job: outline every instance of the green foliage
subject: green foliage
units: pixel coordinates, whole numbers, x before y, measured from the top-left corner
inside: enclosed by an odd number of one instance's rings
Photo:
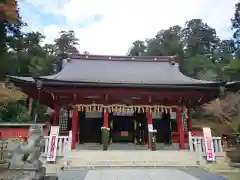
[[[185,27],[184,27],[182,32],[182,36],[185,46],[186,53],[185,53],[187,57],[191,57],[196,55],[197,54],[205,55],[208,54],[212,53],[216,48],[217,44],[219,40],[216,34],[216,30],[212,28],[205,23],[200,19],[193,19],[191,20],[186,22]]]
[[[23,122],[30,121],[30,116],[28,115],[26,106],[23,105],[19,103],[9,103],[5,109],[0,110],[0,121],[13,122]]]
[[[128,55],[134,56],[138,56],[143,55],[146,49],[146,47],[144,41],[140,41],[138,40],[134,42],[133,43],[132,49],[131,47],[128,53]]]
[[[188,72],[188,75],[197,79],[204,79],[209,80],[216,79],[217,74],[213,72],[215,72],[216,64],[212,61],[213,60],[206,55],[202,55],[198,54],[196,56],[190,57],[184,60],[184,68],[185,72]],[[211,76],[207,77],[206,74],[207,76],[210,71],[212,73]],[[201,77],[205,75],[205,77],[203,78]]]
[[[57,56],[58,56],[62,59],[67,58],[69,55],[74,54],[78,54],[79,52],[76,46],[79,45],[78,42],[79,40],[77,39],[73,30],[68,30],[70,31],[61,31],[60,33],[60,37],[56,39],[55,40],[56,52]]]
[[[224,67],[224,72],[229,75],[230,79],[239,80],[240,80],[240,60],[230,60],[229,64]]]
[[[14,17],[15,22],[9,21],[10,17],[0,21],[0,29],[4,30],[1,34],[1,42],[3,44],[0,49],[0,77],[7,73],[11,75],[22,76],[39,76],[52,74],[57,72],[58,69],[55,65],[58,59],[66,58],[69,54],[73,54],[78,53],[76,46],[78,44],[78,40],[75,36],[75,32],[71,30],[67,31],[61,31],[59,37],[55,39],[55,44],[46,44],[42,47],[42,43],[45,37],[39,32],[31,32],[25,33],[21,31],[21,28],[26,25],[21,19],[18,13],[17,3],[13,0],[14,4],[11,4],[11,9],[8,8],[5,14],[10,12],[15,12]],[[20,102],[13,104],[10,97],[14,97],[18,93],[13,94],[13,91],[9,92],[2,88],[0,91],[0,103],[1,107],[0,112],[0,121],[27,121],[31,119],[28,114],[27,107]],[[38,114],[40,115],[39,119],[45,121],[47,117],[45,117],[46,107],[41,105],[39,107],[34,109],[39,111]],[[0,15],[0,19],[4,16]],[[8,106],[2,106],[2,104],[6,105]]]
[[[186,22],[184,28],[177,25],[173,26],[168,29],[162,30],[157,33],[155,37],[145,40],[147,41],[136,40],[130,49],[128,54],[134,56],[142,55],[155,56],[176,56],[182,72],[187,75],[197,79],[214,80],[239,80],[239,61],[235,60],[238,50],[237,45],[234,40],[230,39],[224,40],[220,40],[216,34],[216,30],[205,23],[200,19],[193,19]],[[235,27],[237,27],[235,22]]]
[[[4,2],[5,7],[8,7],[5,9],[0,9],[0,57],[0,79],[2,79],[4,74],[9,72],[11,68],[11,64],[8,63],[9,57],[8,59],[8,54],[7,52],[9,48],[9,46],[15,38],[21,36],[21,28],[25,25],[19,16],[18,12],[18,7],[17,2],[14,1],[16,0],[12,0]],[[14,19],[14,22],[10,20]]]
[[[240,2],[238,2],[235,6],[235,11],[234,16],[231,20],[232,24],[232,28],[234,31],[233,37],[236,41],[236,42],[238,49],[240,46]],[[239,55],[238,57],[240,58]],[[238,50],[239,53],[239,49]]]

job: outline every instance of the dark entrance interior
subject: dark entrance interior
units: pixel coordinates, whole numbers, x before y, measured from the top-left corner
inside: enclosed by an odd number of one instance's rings
[[[111,134],[112,142],[134,142],[134,134],[135,136],[134,127],[134,117],[132,116],[111,116],[111,120],[110,118],[111,124]]]
[[[148,130],[146,114],[144,113],[137,113],[131,116],[114,116],[113,114],[109,114],[110,139],[111,138],[113,143],[116,142],[118,143],[125,142],[133,143],[142,144],[146,143],[148,140]],[[85,143],[92,142],[101,143],[101,128],[103,125],[103,117],[99,118],[86,118],[85,112],[80,112],[79,114],[80,132],[79,137],[80,135],[80,143]],[[154,125],[154,129],[156,127],[161,127],[162,130],[162,124],[157,121],[153,120]],[[160,130],[159,128],[158,132],[157,137],[163,136],[159,134]],[[69,124],[70,126],[71,128],[71,124]]]
[[[136,113],[131,116],[117,116],[111,115],[109,118],[110,125],[111,129],[110,138],[112,138],[112,142],[128,142],[142,144],[147,141],[147,123],[145,113]]]
[[[169,144],[171,144],[171,118],[169,113],[163,113],[161,119],[153,119],[153,125],[154,129],[158,130],[157,131],[156,136],[156,141],[160,143]]]
[[[82,113],[80,116],[80,143],[94,142],[99,143],[101,142],[101,128],[103,124],[103,118],[87,118],[85,117],[85,113]]]

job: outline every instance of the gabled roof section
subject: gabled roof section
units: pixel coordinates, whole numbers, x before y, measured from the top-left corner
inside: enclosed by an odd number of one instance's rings
[[[45,76],[38,77],[38,79],[54,83],[55,82],[68,84],[77,83],[86,83],[109,84],[128,84],[137,85],[141,84],[148,85],[173,85],[200,86],[204,85],[209,86],[216,86],[220,84],[220,82],[206,81],[193,79],[181,73],[179,69],[178,64],[175,60],[175,58],[170,56],[153,57],[135,56],[108,56],[86,55],[77,55],[79,56],[74,56],[68,59],[63,60],[63,67],[61,71],[55,75]],[[30,79],[26,79],[26,77],[22,80],[30,81]],[[16,77],[21,79],[23,77]]]

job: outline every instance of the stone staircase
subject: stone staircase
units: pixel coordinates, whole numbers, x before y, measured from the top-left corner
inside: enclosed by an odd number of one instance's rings
[[[148,145],[136,145],[132,143],[112,143],[114,144],[109,144],[108,149],[108,151],[117,150],[125,150],[129,151],[136,150],[148,150]],[[101,151],[102,149],[102,145],[98,143],[83,143],[85,144],[80,144],[76,146],[76,150],[97,150]],[[179,145],[177,144],[168,145],[161,143],[156,143],[156,149],[159,150],[179,150]]]
[[[69,153],[68,158],[68,168],[86,168],[109,167],[165,167],[163,166],[170,167],[183,166],[187,167],[192,166],[192,167],[197,166],[198,156],[196,153],[192,153],[188,151],[172,151],[174,150],[152,151],[145,150],[139,151],[132,151],[122,150],[108,151],[88,150],[84,151],[84,150],[78,151],[80,150],[76,150]]]

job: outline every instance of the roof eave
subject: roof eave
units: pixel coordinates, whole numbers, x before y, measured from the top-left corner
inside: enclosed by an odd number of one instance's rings
[[[12,76],[6,75],[5,76],[7,79],[8,80],[14,83],[24,83],[35,84],[36,83],[34,79],[34,77],[33,80],[26,80],[25,77]],[[32,77],[26,77],[28,78],[32,78]]]
[[[87,88],[87,87],[94,88],[99,88],[97,87],[104,88],[139,88],[143,89],[147,88],[156,89],[170,89],[175,90],[173,89],[190,90],[205,90],[220,91],[220,87],[225,86],[226,82],[203,83],[193,84],[147,84],[141,83],[143,84],[131,83],[112,83],[92,82],[81,82],[67,81],[63,81],[38,77],[32,77],[34,81],[26,81],[26,80],[21,78],[21,77],[8,76],[9,80],[15,83],[23,83],[36,84],[36,81],[40,80],[41,81],[43,86],[55,86],[62,87]]]
[[[221,86],[223,86],[226,84],[222,82],[217,83],[201,84],[147,84],[141,83],[143,84],[131,83],[112,83],[92,82],[80,82],[60,81],[52,80],[40,79],[43,80],[43,85],[46,86],[53,86],[72,87],[76,87],[74,88],[81,87],[92,87],[111,88],[144,88],[163,89],[185,89],[185,90],[189,89],[196,90],[219,90]]]

